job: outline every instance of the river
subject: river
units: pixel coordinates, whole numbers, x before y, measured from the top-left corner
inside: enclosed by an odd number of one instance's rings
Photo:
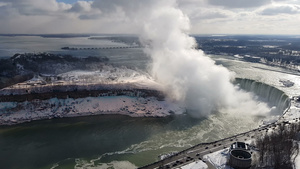
[[[162,118],[135,118],[118,115],[105,115],[85,117],[67,118],[38,121],[12,126],[0,126],[0,164],[1,168],[11,168],[36,169],[53,168],[57,169],[62,168],[66,169],[70,168],[106,168],[110,167],[121,168],[134,168],[156,161],[159,155],[170,152],[177,151],[187,148],[195,144],[217,140],[258,127],[266,117],[260,116],[247,116],[247,109],[239,115],[221,112],[213,114],[208,117],[199,119],[192,118],[187,114],[178,115]],[[233,57],[223,56],[210,56],[215,60],[217,64],[221,64],[236,73],[236,77],[249,79],[267,84],[283,91],[290,97],[297,95],[300,90],[299,76],[294,72],[290,72],[280,68],[271,67],[257,63],[250,63],[237,60]],[[100,41],[95,44],[95,40],[91,40],[82,37],[78,38],[44,38],[33,36],[24,37],[9,37],[1,38],[0,43],[0,57],[5,57],[10,56],[17,52],[42,52],[63,53],[68,52],[59,48],[66,46],[88,46],[92,44],[97,47],[107,45],[117,46],[121,44],[108,41]],[[121,49],[81,52],[83,51],[70,51],[74,56],[83,57],[93,55],[107,56],[110,60],[110,63],[119,66],[124,65],[130,67],[137,67],[146,71],[146,66],[149,61],[148,57],[144,55],[142,49],[136,48],[130,49]],[[278,81],[282,79],[294,81],[295,85],[291,87],[285,87]],[[35,46],[42,46],[38,51]],[[23,44],[30,41],[30,44]]]

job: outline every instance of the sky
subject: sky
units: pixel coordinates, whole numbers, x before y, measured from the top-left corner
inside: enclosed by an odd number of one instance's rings
[[[136,20],[134,15],[143,15],[142,11],[148,8],[154,0],[102,0],[86,1],[68,0],[0,0],[0,34],[26,34],[81,33],[118,33],[122,34],[127,33],[133,34],[137,32],[137,25],[132,23]],[[300,0],[176,0],[176,8],[180,9],[190,20],[191,29],[189,33],[194,34],[295,34],[300,35]]]

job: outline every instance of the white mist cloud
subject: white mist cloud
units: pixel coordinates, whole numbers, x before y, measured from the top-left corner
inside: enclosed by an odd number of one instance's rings
[[[174,0],[133,0],[129,1],[119,0],[96,0],[92,2],[78,2],[71,5],[70,4],[58,3],[54,0],[40,0],[39,2],[31,0],[13,0],[8,3],[4,3],[0,0],[2,3],[0,7],[0,14],[1,23],[0,30],[4,30],[13,32],[26,33],[65,33],[75,32],[79,33],[86,32],[117,33],[136,33],[140,34],[143,41],[148,47],[145,52],[152,58],[153,62],[150,68],[150,72],[156,80],[164,85],[166,92],[170,98],[177,101],[190,109],[194,116],[204,116],[219,110],[239,112],[245,109],[252,110],[253,113],[264,114],[268,112],[268,107],[253,100],[253,96],[247,93],[240,91],[234,86],[230,82],[233,77],[232,73],[222,66],[218,66],[208,57],[204,55],[202,51],[195,50],[196,43],[194,39],[188,35],[191,29],[191,25],[188,17],[194,13],[185,14],[181,11],[183,0],[178,3]],[[238,15],[231,11],[219,9],[217,13],[210,13],[212,16],[221,14],[227,18]],[[205,4],[204,0],[200,2],[196,1],[190,0],[184,11],[188,11],[194,3],[199,4]],[[255,25],[248,24],[251,30]],[[208,12],[202,9],[204,16]],[[235,28],[236,24],[232,24],[230,28]],[[17,25],[22,25],[20,32],[20,27]],[[201,18],[200,15],[195,18]],[[249,18],[253,17],[249,14]]]
[[[177,101],[187,107],[192,115],[198,117],[205,116],[215,111],[231,109],[236,112],[243,110],[248,107],[252,114],[256,113],[264,115],[270,111],[266,104],[261,104],[253,100],[253,96],[237,89],[231,82],[233,74],[223,67],[216,65],[214,61],[203,54],[203,52],[195,49],[196,43],[194,39],[188,35],[190,28],[189,18],[179,9],[174,1],[171,0],[164,4],[158,3],[152,10],[144,11],[142,17],[137,16],[134,20],[142,26],[141,38],[148,47],[145,52],[151,57],[153,61],[151,69],[152,74],[156,80],[165,86],[165,90],[170,98]]]

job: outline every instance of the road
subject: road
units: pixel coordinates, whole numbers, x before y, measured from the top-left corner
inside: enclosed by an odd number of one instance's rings
[[[200,160],[206,163],[207,164],[209,169],[213,169],[215,168],[209,161],[205,161],[202,156],[204,156],[211,153],[216,152],[223,149],[228,149],[233,142],[239,141],[244,142],[259,136],[264,132],[268,131],[268,129],[273,127],[277,125],[274,124],[268,124],[270,125],[259,127],[261,128],[256,129],[243,133],[227,138],[213,142],[209,143],[202,143],[182,151],[165,159],[139,168],[140,169],[160,169],[179,168],[183,166],[193,162],[200,161]]]

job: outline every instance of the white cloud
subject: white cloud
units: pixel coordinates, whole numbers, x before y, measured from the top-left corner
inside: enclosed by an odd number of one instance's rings
[[[68,9],[72,6],[62,3],[57,3],[56,0],[37,0],[39,1],[33,0],[11,0],[10,3],[9,7],[15,9],[19,13],[22,15],[49,15],[55,13],[59,11],[63,11]]]
[[[218,6],[222,6],[228,8],[250,8],[259,7],[270,3],[272,1],[270,0],[208,0],[209,4]]]
[[[262,15],[270,15],[287,14],[296,14],[300,13],[300,6],[296,5],[274,5],[276,6],[271,6],[266,8],[259,12]]]
[[[193,13],[189,14],[189,18],[190,18],[192,22],[198,22],[204,20],[218,19],[222,19],[232,17],[233,13],[229,11],[217,9],[208,8],[202,8],[195,11]]]
[[[79,1],[74,4],[73,5],[71,8],[71,9],[68,10],[71,12],[88,12],[92,10],[92,7],[91,6],[93,2],[91,1]]]
[[[1,7],[9,5],[9,3],[4,2],[0,2],[0,7]]]
[[[78,17],[76,18],[84,20],[91,19],[98,19],[100,18],[102,13],[100,9],[96,8],[93,7],[93,1],[79,1],[75,3],[74,3],[70,9],[67,11],[73,13]]]
[[[176,0],[125,0],[107,0],[79,1],[73,4],[59,3],[55,0],[0,0],[0,33],[136,33],[138,25],[134,22],[136,17],[143,18],[147,18],[146,13],[155,8],[170,2],[175,3]],[[300,15],[299,11],[300,1],[296,0],[221,0],[177,0],[177,7],[183,11],[190,19],[192,28],[191,33],[230,33],[234,34],[239,33],[261,33],[300,34]],[[282,25],[285,25],[283,30]]]

